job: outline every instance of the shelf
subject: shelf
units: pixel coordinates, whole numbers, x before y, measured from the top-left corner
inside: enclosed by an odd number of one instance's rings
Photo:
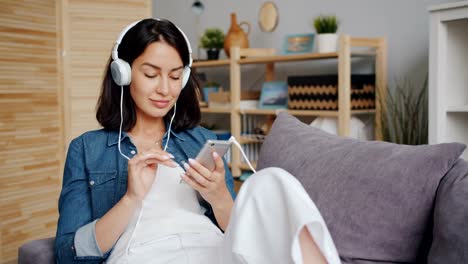
[[[278,115],[276,114],[282,111],[287,111],[287,109],[240,109],[237,111],[241,114],[247,114],[266,115]]]
[[[279,55],[275,56],[250,58],[239,59],[238,62],[240,64],[259,64],[266,63],[285,62],[302,61],[316,59],[327,59],[338,58],[338,53],[334,52],[330,53],[312,53],[292,55]]]
[[[199,61],[193,62],[192,67],[198,67],[196,68],[203,67],[208,67],[225,66],[229,66],[230,64],[230,60],[228,59],[225,59],[221,60],[215,60]]]
[[[202,107],[204,108],[200,108],[202,113],[216,113],[227,114],[231,113],[231,109],[229,108],[218,108]]]
[[[446,112],[467,112],[468,114],[468,105],[461,105],[459,106],[447,106],[446,108]]]
[[[239,140],[239,143],[242,144],[246,144],[259,143],[263,143],[264,141],[264,139],[262,139],[246,136],[241,136]]]
[[[360,57],[373,57],[377,55],[375,51],[351,51],[351,57],[359,58]]]
[[[338,52],[332,52],[330,53],[311,53],[291,55],[281,55],[265,57],[249,58],[239,59],[238,62],[240,64],[261,64],[266,63],[285,62],[304,61],[309,60],[332,59],[338,59]],[[351,52],[351,57],[372,57],[376,55],[376,51],[358,51],[354,52]]]
[[[331,117],[335,117],[339,115],[339,111],[329,110],[301,110],[281,109],[243,109],[238,111],[242,114],[246,114],[265,115],[277,115],[279,112],[286,111],[292,115],[299,116],[314,116]],[[365,110],[352,110],[351,113],[356,115],[361,114],[371,114],[375,113],[375,109],[369,109]]]
[[[240,169],[243,170],[249,170],[249,171],[251,170],[249,166],[246,162],[241,162],[239,166]],[[255,161],[251,161],[253,167],[256,169],[257,165],[257,162]]]
[[[250,167],[249,166],[246,162],[241,162],[238,167],[242,170],[246,170],[251,171]],[[257,161],[251,161],[252,166],[256,169],[257,165]],[[228,167],[231,168],[232,168],[232,164],[230,163],[228,163]],[[234,176],[234,178],[238,178],[240,176]]]
[[[365,109],[363,110],[352,110],[351,113],[353,115],[370,114],[375,114],[376,112],[376,110],[374,109]]]
[[[288,110],[288,113],[292,114],[290,115],[301,116],[316,116],[329,117],[338,116],[338,111],[318,110]]]
[[[460,8],[466,7],[467,6],[466,2],[461,1],[463,2],[446,3],[434,5],[429,7],[428,10],[428,11],[433,12],[445,10]]]

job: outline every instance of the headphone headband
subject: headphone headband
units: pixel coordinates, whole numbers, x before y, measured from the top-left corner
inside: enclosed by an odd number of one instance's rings
[[[123,29],[119,35],[119,36],[115,42],[115,44],[112,53],[112,59],[115,60],[119,59],[118,56],[118,47],[120,44],[123,38],[129,30],[142,20],[138,20],[128,25]]]
[[[121,85],[129,85],[131,81],[131,68],[129,64],[123,60],[119,58],[118,53],[118,48],[122,40],[128,31],[132,28],[137,24],[144,20],[138,20],[126,26],[121,32],[115,42],[112,52],[112,58],[113,62],[111,64],[111,74],[116,84]],[[193,60],[192,57],[192,51],[190,43],[186,35],[180,28],[176,26],[176,27],[182,35],[186,43],[189,53],[189,63],[184,69],[182,80],[182,88],[184,88],[187,83],[190,76],[190,73]],[[152,18],[157,21],[161,21],[162,19]]]
[[[188,67],[191,67],[192,65],[193,60],[192,57],[192,51],[190,43],[187,36],[186,35],[178,26],[176,26],[177,28],[180,32],[184,38],[186,42],[188,48],[189,54],[189,62]]]

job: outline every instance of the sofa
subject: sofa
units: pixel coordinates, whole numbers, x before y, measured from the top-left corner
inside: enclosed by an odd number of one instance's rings
[[[364,141],[332,135],[303,123],[287,113],[281,112],[277,117],[261,149],[256,169],[271,167],[280,167],[288,171],[300,181],[321,212],[330,231],[343,263],[363,264],[380,263],[426,263],[431,264],[468,263],[468,162],[460,158],[466,145],[454,143],[414,146],[399,145],[386,142]],[[19,249],[19,263],[54,263],[53,248],[53,238],[28,242]]]

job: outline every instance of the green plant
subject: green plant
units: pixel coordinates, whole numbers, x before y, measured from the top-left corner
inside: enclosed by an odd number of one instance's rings
[[[400,144],[413,145],[427,144],[428,140],[428,104],[427,81],[427,76],[422,85],[415,84],[413,81],[406,79],[396,81],[394,89],[387,92],[386,100],[386,104],[380,104],[384,106],[382,109],[382,132],[383,140]]]
[[[209,81],[205,83],[204,86],[205,87],[219,87],[220,85],[220,84],[214,81]]]
[[[317,34],[334,33],[337,31],[339,23],[338,19],[333,15],[321,15],[314,19],[313,24],[315,28]]]
[[[207,28],[204,33],[200,39],[200,47],[207,49],[222,49],[224,44],[224,38],[225,36],[222,30],[218,28]]]

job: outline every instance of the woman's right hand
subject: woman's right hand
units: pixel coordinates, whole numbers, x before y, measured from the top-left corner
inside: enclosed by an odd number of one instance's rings
[[[129,199],[140,203],[144,199],[154,181],[156,174],[156,169],[158,164],[162,164],[171,167],[175,167],[178,165],[170,158],[174,158],[171,154],[160,149],[150,149],[138,154],[128,161],[128,185],[126,195]]]

